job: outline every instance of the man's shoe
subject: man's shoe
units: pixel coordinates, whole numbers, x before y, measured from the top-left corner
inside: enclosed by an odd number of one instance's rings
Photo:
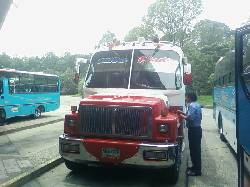
[[[189,176],[200,176],[203,174],[200,172],[194,171],[190,169],[191,170],[187,170],[186,174]]]

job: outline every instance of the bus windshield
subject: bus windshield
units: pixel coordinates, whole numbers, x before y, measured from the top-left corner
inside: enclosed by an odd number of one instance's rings
[[[86,81],[86,87],[93,88],[127,88],[128,84],[130,67],[131,60],[132,50],[125,50],[121,51],[111,51],[99,52],[97,53],[93,56],[89,70]]]
[[[133,50],[129,50],[105,51],[96,53],[92,58],[91,63],[88,74],[86,78],[85,86],[88,88],[121,88],[142,89],[178,89],[181,84],[181,79],[180,58],[179,54],[174,51],[170,50],[146,49],[137,49]],[[131,65],[131,60],[132,62],[132,68]]]

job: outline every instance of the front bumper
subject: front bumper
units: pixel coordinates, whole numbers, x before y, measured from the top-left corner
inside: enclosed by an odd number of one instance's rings
[[[172,166],[175,162],[176,148],[177,144],[169,143],[146,143],[140,142],[132,143],[125,140],[122,141],[105,140],[106,145],[108,141],[110,141],[110,146],[114,145],[120,148],[121,152],[125,152],[130,155],[124,159],[120,160],[108,160],[103,161],[101,157],[99,157],[94,154],[90,153],[89,148],[85,146],[91,144],[88,138],[84,138],[80,139],[69,137],[63,134],[59,138],[59,152],[62,157],[66,160],[71,161],[77,163],[88,163],[101,164],[105,163],[119,165],[129,165],[147,167],[166,168]],[[164,160],[151,160],[145,159],[144,155],[145,151],[148,152],[152,151],[157,152],[166,152],[168,158]],[[62,148],[63,145],[70,145],[79,147],[79,151],[75,152],[76,153],[65,152]],[[97,138],[95,142],[97,146],[93,145],[95,149],[99,149],[102,145],[106,146],[103,140],[98,139]],[[130,150],[135,150],[137,151],[131,153]]]

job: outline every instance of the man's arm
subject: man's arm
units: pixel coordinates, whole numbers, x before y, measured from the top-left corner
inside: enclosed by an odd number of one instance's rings
[[[177,114],[180,114],[185,115],[185,113],[183,111],[179,110],[177,110]]]

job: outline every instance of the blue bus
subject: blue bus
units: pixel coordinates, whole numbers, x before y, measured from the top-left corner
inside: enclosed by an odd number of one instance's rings
[[[60,84],[59,77],[55,75],[42,73],[43,72],[34,72],[20,71],[12,69],[0,69],[0,122],[3,123],[7,119],[18,116],[32,116],[36,118],[40,117],[42,112],[46,112],[55,110],[59,108],[60,104]]]
[[[237,147],[238,169],[239,182],[238,187],[250,187],[250,25],[236,29],[236,51],[235,55],[236,59],[235,67],[236,71],[235,70],[236,82],[236,125]]]
[[[224,57],[221,57],[218,61],[215,66],[215,71],[214,76],[215,78],[213,94],[213,107],[214,111],[213,116],[216,121],[217,126],[219,131],[220,137],[223,141],[227,141],[232,149],[233,149],[236,154],[237,150],[236,126],[236,115],[235,82],[235,51],[231,50],[226,53]]]

